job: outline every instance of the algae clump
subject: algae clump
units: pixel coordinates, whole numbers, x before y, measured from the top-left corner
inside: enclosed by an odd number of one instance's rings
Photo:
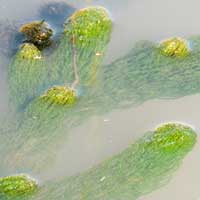
[[[45,21],[35,21],[33,22],[27,23],[20,27],[19,31],[24,34],[26,38],[26,42],[28,42],[32,43],[40,49],[42,49],[50,45],[51,43],[51,37],[53,34],[52,28],[51,30],[48,25]]]
[[[58,199],[62,200],[67,199],[80,200],[84,199],[91,200],[100,200],[104,199],[115,200],[135,200],[143,195],[152,191],[168,183],[175,171],[177,170],[187,153],[191,151],[196,142],[196,133],[189,127],[184,125],[169,123],[161,126],[154,131],[147,134],[119,154],[109,159],[85,172],[75,176],[68,178],[56,183],[49,183],[36,195],[36,199],[45,199],[53,200]]]
[[[175,38],[168,39],[164,41],[159,45],[159,49],[162,54],[168,56],[173,57],[177,57],[181,58],[186,57],[189,53],[190,51],[189,46],[186,40],[183,40],[185,39],[175,37]]]
[[[53,104],[57,104],[61,105],[72,104],[76,101],[76,94],[74,90],[68,87],[64,86],[55,86],[51,88],[41,97],[41,98],[47,101],[52,103]]]
[[[37,188],[38,187],[36,181],[32,179],[26,175],[15,175],[13,176],[9,176],[1,178],[0,179],[0,197],[8,199],[15,199],[22,196],[25,196],[34,192]]]

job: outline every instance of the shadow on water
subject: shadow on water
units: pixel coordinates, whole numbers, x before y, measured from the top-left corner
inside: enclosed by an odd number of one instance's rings
[[[74,13],[76,9],[70,5],[64,2],[53,2],[51,3],[47,3],[47,4],[42,6],[39,11],[39,15],[40,19],[42,19],[46,21],[48,21],[48,23],[60,31],[63,26],[64,23],[66,19]]]

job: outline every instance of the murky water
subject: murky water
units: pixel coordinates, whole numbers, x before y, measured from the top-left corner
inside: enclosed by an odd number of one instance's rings
[[[119,109],[100,116],[93,116],[79,126],[71,130],[69,135],[63,138],[63,144],[57,147],[56,153],[56,159],[47,170],[41,170],[35,175],[43,183],[48,180],[53,180],[65,176],[69,176],[81,172],[102,161],[106,158],[119,152],[124,149],[147,131],[152,130],[158,125],[164,122],[180,122],[188,124],[194,127],[198,134],[200,131],[200,110],[199,105],[200,99],[200,95],[198,94],[175,99],[161,100],[151,100],[147,101],[141,105],[135,106],[128,109]],[[82,0],[76,1],[70,0],[66,2],[72,5],[76,8],[93,5],[101,5],[109,9],[112,18],[114,22],[114,28],[111,40],[106,56],[105,63],[110,63],[120,57],[127,54],[136,42],[145,39],[155,41],[163,39],[172,36],[178,36],[187,37],[200,34],[200,28],[198,25],[198,20],[200,16],[198,9],[200,4],[198,0],[193,0],[184,2],[179,0],[117,0],[102,1]],[[200,169],[200,158],[199,154],[200,146],[198,142],[194,149],[185,160],[181,167],[168,185],[152,193],[140,198],[140,200],[163,200],[167,199],[178,200],[198,200],[200,196],[199,188],[200,182],[199,167]],[[20,0],[0,0],[0,20],[16,21],[22,23],[27,20],[37,19],[40,17],[39,10],[47,1],[36,0],[32,1]],[[8,98],[6,80],[6,66],[10,59],[2,55],[0,58],[0,112],[3,116],[7,115],[10,109],[8,106]],[[21,170],[18,168],[13,174]],[[4,172],[0,173],[4,176]],[[58,0],[53,2],[59,2]]]

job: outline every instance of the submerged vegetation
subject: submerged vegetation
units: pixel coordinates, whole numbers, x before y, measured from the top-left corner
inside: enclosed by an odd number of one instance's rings
[[[59,46],[50,58],[46,58],[42,55],[41,59],[19,59],[20,50],[16,55],[9,67],[9,79],[11,99],[15,104],[22,111],[19,115],[19,127],[17,133],[17,137],[13,137],[8,143],[7,149],[9,153],[7,157],[3,162],[13,166],[23,165],[26,170],[29,163],[26,159],[31,158],[34,164],[34,168],[37,172],[42,166],[41,162],[46,165],[50,159],[46,156],[39,161],[35,162],[39,156],[44,156],[36,153],[38,146],[43,142],[44,152],[53,148],[56,138],[55,132],[61,127],[60,133],[62,134],[62,125],[67,118],[68,122],[66,128],[71,128],[84,120],[84,116],[88,116],[95,109],[91,109],[87,106],[95,99],[93,95],[94,89],[87,89],[89,83],[91,88],[96,88],[91,85],[91,81],[94,81],[99,71],[103,57],[96,53],[100,51],[104,53],[111,34],[112,24],[107,12],[104,8],[98,7],[91,7],[75,12],[75,19],[73,16],[73,21],[68,20],[66,27],[71,32],[64,32]],[[88,90],[91,96],[85,95],[81,96],[77,93],[82,86],[86,94]],[[81,37],[82,34],[85,38],[84,43],[75,43],[76,37]],[[79,25],[76,23],[87,23],[84,25]],[[84,29],[86,31],[80,32],[80,29]],[[77,98],[80,98],[75,105]],[[87,30],[90,35],[87,36]],[[11,165],[12,162],[16,164]]]
[[[82,173],[82,174],[67,178],[57,183],[52,183],[45,185],[34,199],[42,200],[43,199],[53,200],[57,199],[62,200],[68,199],[79,200],[85,199],[90,200],[103,200],[101,199],[110,200],[134,200],[145,194],[150,192],[155,189],[168,183],[174,173],[178,168],[183,159],[186,155],[193,147],[196,142],[196,134],[191,128],[180,124],[167,124],[159,127],[154,132],[150,132],[123,151],[119,154],[109,159],[87,171]]]
[[[11,176],[0,178],[0,198],[4,200],[5,199],[13,199],[13,200],[19,197],[23,197],[24,196],[29,195],[36,191],[37,187],[37,182],[26,175],[13,175],[15,176]]]
[[[12,103],[18,109],[24,108],[26,104],[30,102],[32,99],[40,94],[41,88],[45,87],[45,82],[47,82],[47,67],[44,63],[44,59],[41,52],[39,51],[37,47],[32,44],[28,43],[24,43],[20,48],[15,56],[9,66],[8,72],[8,76],[10,91],[10,99]]]
[[[89,7],[74,12],[65,22],[63,34],[60,39],[59,45],[50,56],[46,57],[42,50],[51,40],[52,31],[44,21],[38,21],[22,26],[20,30],[26,35],[28,43],[22,44],[8,68],[8,77],[11,103],[17,108],[17,129],[12,133],[6,134],[0,149],[6,149],[1,152],[1,169],[7,169],[15,171],[19,169],[26,171],[30,170],[36,174],[44,170],[54,161],[56,155],[55,150],[69,131],[95,115],[104,114],[115,109],[128,107],[142,103],[150,99],[179,97],[200,92],[200,38],[196,37],[187,39],[192,45],[191,53],[186,40],[178,38],[169,39],[158,45],[152,42],[146,41],[138,42],[127,55],[106,66],[101,66],[107,45],[109,41],[112,29],[112,23],[108,11],[101,7]],[[63,200],[67,199],[80,200],[84,199],[91,200],[130,200],[135,199],[167,183],[185,156],[192,148],[196,141],[196,134],[191,128],[178,124],[166,124],[149,133],[118,155],[87,171],[70,178],[65,178],[61,181],[56,183],[47,183],[33,199]],[[13,196],[34,190],[38,185],[24,176],[13,176],[0,179],[0,193]]]
[[[172,98],[170,99],[181,97],[188,95],[200,93],[200,70],[199,72],[200,64],[199,60],[200,58],[200,37],[192,37],[187,39],[191,43],[192,49],[191,53],[187,56],[180,59],[175,57],[165,56],[158,51],[156,43],[148,41],[141,41],[137,43],[127,55],[115,61],[108,66],[102,68],[103,72],[102,81],[102,86],[104,89],[104,94],[107,98],[107,103],[104,108],[108,110],[108,106],[113,106],[113,108],[125,106],[138,105],[148,100],[155,99]]]

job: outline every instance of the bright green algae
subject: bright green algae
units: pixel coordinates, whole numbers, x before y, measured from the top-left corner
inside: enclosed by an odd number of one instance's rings
[[[76,97],[76,93],[73,89],[66,87],[57,86],[50,88],[45,94],[40,97],[45,101],[47,101],[53,104],[64,105],[71,104],[75,103],[77,96]]]
[[[29,43],[26,43],[22,45],[9,66],[8,73],[8,77],[10,93],[10,100],[16,107],[18,109],[25,107],[31,100],[40,94],[41,90],[45,87],[45,82],[47,82],[47,68],[44,63],[44,59],[41,52],[34,45]]]
[[[151,191],[168,183],[175,171],[177,170],[187,153],[190,152],[196,142],[196,134],[190,127],[179,124],[167,124],[159,127],[154,132],[150,132],[123,151],[119,154],[111,158],[83,173],[60,181],[56,183],[50,183],[45,186],[41,190],[33,199],[44,199],[53,200],[57,199],[62,200],[66,199],[75,200],[134,200],[147,193],[151,192]]]
[[[24,197],[31,194],[36,191],[37,187],[37,182],[26,175],[15,175],[13,176],[9,176],[1,178],[0,179],[0,199],[4,200],[9,199],[16,199]]]
[[[79,79],[79,83],[82,85],[90,85],[95,82],[100,66],[101,66],[106,48],[109,41],[112,28],[112,22],[107,12],[104,8],[100,7],[88,7],[75,12],[65,23],[64,32],[61,38],[60,44],[58,48],[50,59],[51,64],[53,62],[51,70],[50,77],[54,82],[59,83],[65,82],[69,84],[72,84],[74,80],[74,67],[76,66],[78,71]]]
[[[168,39],[160,43],[159,48],[160,51],[163,55],[173,57],[182,58],[189,55],[190,49],[188,43],[184,39],[180,38],[171,38],[169,39]]]

